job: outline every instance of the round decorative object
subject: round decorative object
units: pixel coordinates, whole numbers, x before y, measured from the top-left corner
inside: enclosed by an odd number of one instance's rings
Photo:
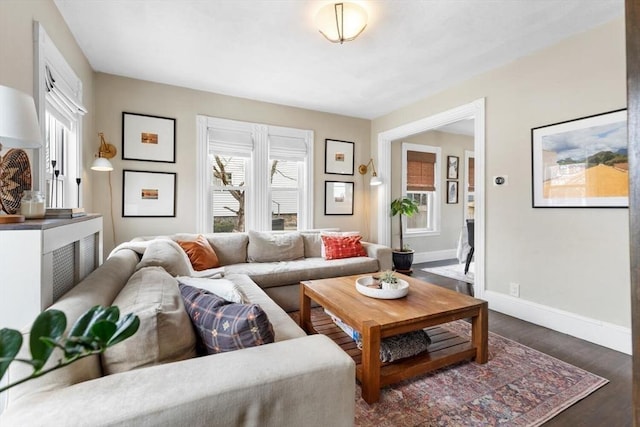
[[[377,287],[378,281],[371,276],[364,276],[356,279],[356,287],[357,291],[366,296],[379,299],[397,299],[406,296],[409,290],[409,283],[406,281],[401,279],[397,279],[397,283],[398,287],[395,289],[381,289]]]
[[[5,213],[10,214],[15,214],[19,209],[23,191],[27,190],[31,190],[31,184],[32,180],[29,160],[25,151],[20,149],[10,149],[5,155],[0,163],[0,206]]]

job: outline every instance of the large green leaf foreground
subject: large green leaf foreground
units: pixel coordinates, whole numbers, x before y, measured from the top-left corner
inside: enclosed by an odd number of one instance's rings
[[[34,322],[30,332],[30,347],[31,359],[20,359],[16,357],[22,345],[23,339],[22,335],[19,331],[6,328],[0,329],[0,381],[12,362],[21,362],[31,365],[33,369],[31,375],[0,388],[0,392],[27,381],[68,365],[80,359],[91,355],[103,353],[106,349],[125,340],[135,334],[139,327],[140,321],[138,317],[132,313],[127,314],[121,320],[118,307],[114,306],[108,307],[94,306],[83,314],[75,323],[70,330],[67,337],[62,337],[68,323],[65,314],[58,310],[48,310],[41,313]],[[54,366],[44,369],[45,364],[56,347],[62,350],[64,356]]]

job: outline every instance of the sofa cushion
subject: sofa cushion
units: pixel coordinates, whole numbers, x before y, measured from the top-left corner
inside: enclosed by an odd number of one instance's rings
[[[321,258],[307,258],[293,261],[266,263],[251,263],[237,264],[224,267],[225,277],[234,274],[246,274],[257,284],[263,288],[296,284],[301,281],[368,273],[377,272],[379,268],[377,259],[366,257],[355,257],[342,259],[328,260]]]
[[[121,313],[135,313],[140,319],[140,327],[132,337],[106,350],[101,357],[104,374],[110,374],[126,371],[137,368],[187,359],[196,356],[195,346],[196,339],[190,319],[185,310],[178,286],[178,282],[160,267],[146,267],[134,273],[112,304],[119,307]]]
[[[186,285],[180,284],[180,289],[186,309],[201,340],[205,347],[208,354],[215,354],[274,342],[274,333],[273,328],[265,312],[256,304],[238,304],[227,301],[205,290]]]
[[[325,259],[329,260],[336,259],[365,256],[367,255],[365,250],[360,242],[362,236],[321,236],[325,247]]]
[[[205,235],[218,257],[221,266],[247,262],[247,248],[249,241],[248,233],[211,233]]]
[[[249,262],[263,262],[286,261],[304,258],[304,245],[302,237],[299,232],[289,233],[279,233],[248,231],[249,241],[247,252]]]
[[[182,241],[184,240],[176,241],[186,253],[194,269],[198,271],[219,267],[220,263],[216,254],[206,238],[200,234],[195,240]]]
[[[320,235],[321,243],[321,253],[319,256],[326,258],[326,247],[324,241],[322,240],[322,236],[340,237],[355,236],[360,236],[360,231],[349,231],[345,232],[335,231],[325,231],[323,230]]]
[[[176,276],[209,277],[221,277],[224,268],[213,268],[200,271],[194,270],[186,253],[176,242],[168,238],[162,238],[136,244],[144,246],[142,257],[136,268],[138,270],[152,266],[156,266],[161,267],[171,275]]]
[[[197,278],[186,276],[175,277],[179,283],[203,289],[220,297],[228,301],[239,303],[248,303],[249,301],[243,291],[237,284],[230,280],[226,279]]]
[[[322,242],[321,235],[319,231],[313,232],[304,232],[304,231],[300,233],[303,239],[304,249],[305,258],[320,257],[322,256]]]

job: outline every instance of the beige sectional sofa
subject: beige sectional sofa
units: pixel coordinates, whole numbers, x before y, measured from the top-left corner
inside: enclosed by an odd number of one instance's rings
[[[6,394],[8,404],[0,419],[1,426],[303,426],[352,426],[354,417],[355,369],[352,359],[327,337],[320,335],[307,336],[280,306],[276,304],[247,275],[229,274],[224,275],[242,290],[249,302],[259,304],[267,314],[275,334],[275,342],[251,348],[158,364],[146,362],[144,366],[106,376],[105,357],[92,356],[11,389]],[[133,275],[144,281],[160,271],[174,281],[162,268],[145,266],[133,249],[119,248],[96,270],[51,306],[66,313],[70,323],[93,305],[111,306]],[[149,337],[135,353],[144,356],[153,351],[154,341],[163,337],[153,335],[153,328],[170,327],[156,319],[153,323],[145,323],[134,337]],[[30,372],[23,364],[13,363],[8,374],[10,383],[25,376]],[[178,311],[181,299],[163,297]],[[233,253],[220,250],[221,257],[231,257]],[[243,237],[226,237],[227,244]],[[153,315],[156,310],[152,307],[145,313]],[[223,241],[213,237],[212,242],[219,244]],[[61,356],[55,352],[50,362]],[[23,347],[21,355],[26,356],[27,350]],[[151,273],[140,277],[140,272]]]
[[[322,257],[322,249],[321,230],[316,231],[255,233],[257,232],[231,233],[212,233],[204,235],[218,256],[221,267],[220,272],[225,275],[234,274],[246,274],[259,286],[281,307],[287,312],[299,310],[299,285],[300,281],[369,273],[392,269],[392,253],[390,247],[366,242],[361,242],[368,256],[327,260]],[[198,235],[182,233],[166,236],[142,237],[131,240],[137,243],[160,239],[170,239],[174,241],[194,240]],[[299,241],[287,245],[274,241],[269,237],[288,236],[299,235]]]

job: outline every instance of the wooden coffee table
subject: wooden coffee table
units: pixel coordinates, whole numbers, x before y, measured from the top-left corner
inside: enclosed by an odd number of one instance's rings
[[[410,283],[408,296],[399,299],[389,300],[370,298],[359,293],[355,287],[355,280],[363,275],[341,277],[301,282],[300,325],[307,333],[318,333],[311,321],[311,300],[315,301],[361,334],[362,344],[361,357],[356,358],[356,376],[362,387],[362,397],[369,404],[378,401],[381,387],[467,359],[474,359],[478,363],[486,363],[488,359],[488,309],[487,302],[403,275],[397,275]],[[472,324],[471,340],[459,340],[448,346],[431,344],[429,350],[416,356],[389,363],[381,363],[379,355],[380,343],[383,338],[470,317]]]

